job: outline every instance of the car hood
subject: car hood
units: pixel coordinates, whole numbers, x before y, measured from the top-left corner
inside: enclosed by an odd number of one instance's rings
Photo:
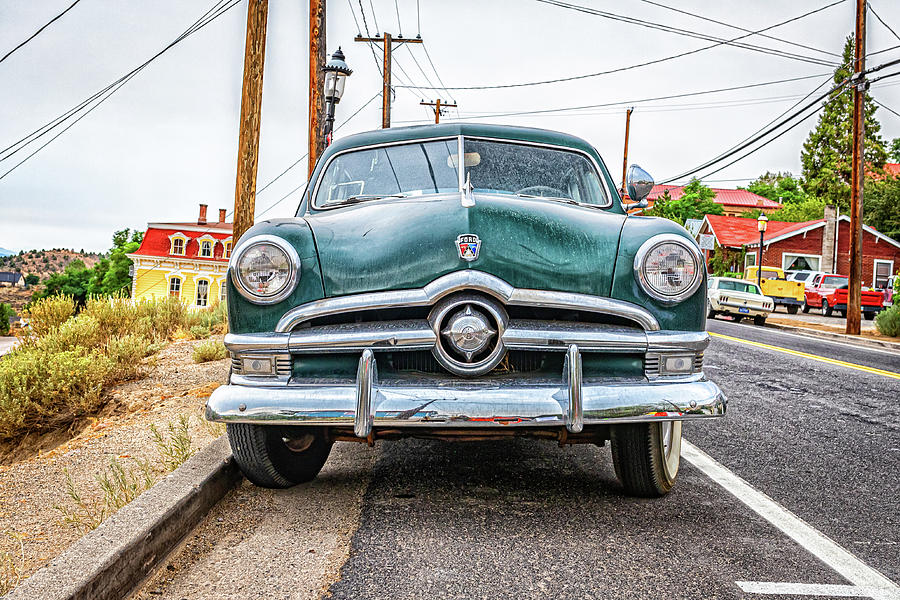
[[[619,239],[625,216],[602,210],[547,200],[518,198],[499,195],[476,195],[474,207],[462,207],[459,193],[436,196],[379,200],[310,214],[305,217],[314,234],[326,296],[336,296],[371,291],[422,287],[438,277],[457,270],[476,269],[499,277],[515,287],[554,290],[609,296]],[[456,237],[466,234],[478,235],[480,246],[477,259],[472,262],[460,259]]]

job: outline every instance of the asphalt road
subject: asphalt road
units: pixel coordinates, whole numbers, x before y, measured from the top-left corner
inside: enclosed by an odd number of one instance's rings
[[[13,349],[18,343],[18,338],[14,337],[0,337],[0,356],[7,353]]]
[[[369,486],[357,486],[360,516],[340,575],[322,579],[331,598],[795,598],[853,596],[900,599],[900,425],[896,417],[900,391],[900,357],[889,354],[717,320],[708,325],[714,337],[706,356],[706,371],[730,396],[727,418],[685,425],[685,436],[700,452],[687,448],[676,488],[664,499],[644,500],[624,497],[615,478],[608,447],[580,446],[561,448],[547,442],[518,440],[501,443],[459,444],[414,440],[378,443],[375,449],[346,445],[325,467],[339,470],[351,460],[359,477],[360,456],[374,459]],[[211,597],[186,593],[184,582],[214,564],[229,564],[229,579],[254,578],[253,593],[241,596],[225,586],[216,588],[217,597],[311,597],[309,581],[296,582],[296,593],[286,593],[282,572],[271,559],[303,564],[307,545],[309,514],[320,517],[317,527],[326,531],[331,518],[327,504],[314,503],[308,508],[290,500],[305,497],[295,492],[259,492],[278,512],[258,514],[255,529],[241,533],[245,543],[231,544],[211,533],[193,545],[207,548],[206,555],[186,562],[172,587],[159,586],[162,597]],[[255,534],[283,521],[288,507],[297,533],[291,534],[290,523],[279,526],[278,552],[273,554],[265,536]],[[879,591],[854,587],[878,577],[881,572],[895,588]],[[732,472],[751,486],[727,491]],[[329,475],[317,486],[346,485],[345,477],[330,483]],[[247,510],[233,497],[230,511]],[[228,500],[217,518],[228,519]],[[710,463],[725,476],[708,475]],[[787,592],[761,596],[752,590]],[[273,573],[270,585],[259,573]],[[812,527],[803,529],[792,514]],[[765,520],[751,505],[770,516]]]

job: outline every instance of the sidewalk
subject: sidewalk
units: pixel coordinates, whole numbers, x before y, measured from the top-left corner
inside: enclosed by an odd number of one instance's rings
[[[846,320],[839,317],[826,317],[820,314],[810,314],[799,313],[795,315],[791,315],[780,309],[772,313],[767,320],[766,325],[770,327],[791,332],[836,340],[861,346],[876,348],[887,348],[900,352],[900,338],[888,338],[877,333],[874,321],[861,320],[861,335],[857,336],[844,334]]]

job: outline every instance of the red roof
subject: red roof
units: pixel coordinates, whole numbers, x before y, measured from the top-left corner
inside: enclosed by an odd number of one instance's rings
[[[885,163],[884,168],[887,175],[894,177],[900,176],[900,163]]]
[[[709,188],[716,193],[715,202],[727,206],[736,206],[753,207],[769,209],[780,209],[782,205],[778,203],[753,193],[747,190],[714,188]],[[684,186],[666,185],[661,184],[654,186],[648,198],[654,201],[668,190],[670,197],[674,200],[680,198],[683,194],[683,190]]]
[[[139,249],[132,254],[143,256],[186,258],[207,261],[217,261],[225,262],[229,260],[223,257],[224,247],[222,241],[232,237],[232,224],[220,222],[201,225],[194,223],[153,223],[149,225]],[[171,241],[170,236],[179,233],[187,237],[187,242],[184,255],[174,255],[170,253],[171,247]],[[212,258],[199,256],[200,244],[198,239],[206,236],[213,238],[217,242],[214,246]]]
[[[757,228],[757,220],[741,217],[714,215],[706,215],[706,218],[719,245],[727,247],[739,247],[747,244],[758,243],[759,237],[759,232]],[[765,238],[772,238],[816,224],[824,222],[824,219],[820,219],[797,223],[768,220]]]

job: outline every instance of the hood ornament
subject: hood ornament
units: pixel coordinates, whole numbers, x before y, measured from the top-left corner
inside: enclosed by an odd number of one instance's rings
[[[479,237],[474,234],[463,234],[457,237],[456,242],[458,252],[461,259],[471,262],[477,259],[480,251],[481,243]]]
[[[475,206],[474,191],[474,187],[471,182],[471,174],[470,172],[466,174],[466,179],[463,186],[461,201],[461,205],[466,208],[469,208]]]

